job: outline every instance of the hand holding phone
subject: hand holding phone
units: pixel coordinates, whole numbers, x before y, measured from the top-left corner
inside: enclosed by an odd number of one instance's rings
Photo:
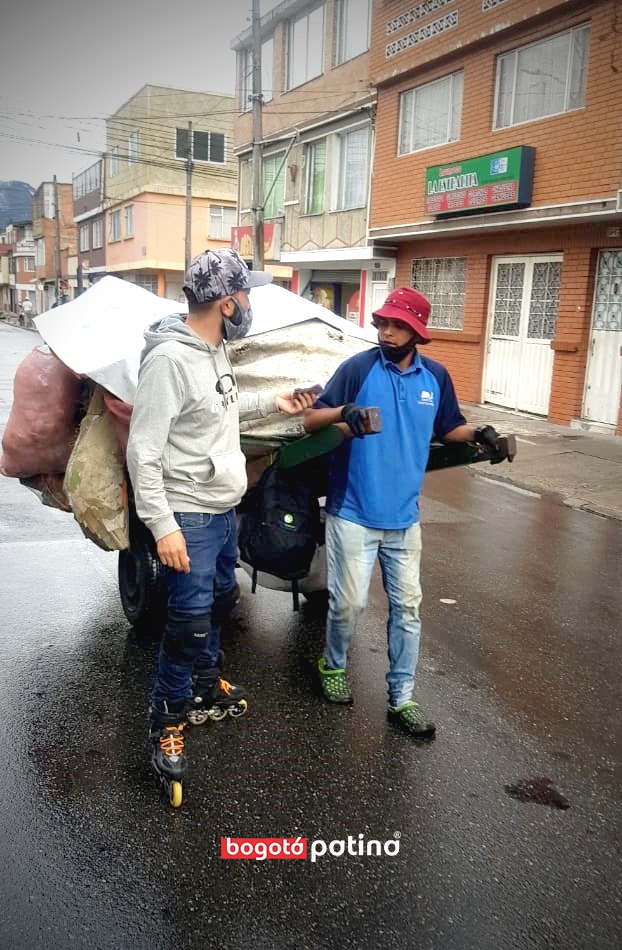
[[[323,391],[323,387],[319,384],[315,383],[308,386],[299,387],[295,387],[292,392],[292,397],[295,398],[302,394],[309,394],[316,397]]]

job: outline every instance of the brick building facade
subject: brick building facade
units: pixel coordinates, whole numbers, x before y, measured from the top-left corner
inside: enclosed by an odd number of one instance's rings
[[[374,4],[370,73],[377,92],[376,136],[369,230],[372,241],[397,247],[396,285],[417,285],[433,299],[432,340],[427,352],[449,366],[461,399],[545,415],[553,421],[621,432],[622,338],[622,48],[622,4],[617,0],[591,2],[510,0],[428,0],[418,3],[391,0]]]

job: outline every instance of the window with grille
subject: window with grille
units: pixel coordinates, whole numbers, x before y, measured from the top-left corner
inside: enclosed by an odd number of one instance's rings
[[[447,330],[463,330],[464,297],[466,276],[466,258],[424,258],[422,259],[413,259],[411,265],[411,285],[422,292],[432,304],[428,327]]]
[[[527,335],[529,339],[550,340],[555,336],[561,276],[561,262],[555,261],[534,262],[533,268],[531,293]]]
[[[134,278],[133,281],[136,285],[145,289],[154,294],[157,294],[158,290],[157,285],[157,278],[155,275],[143,273],[137,273]]]
[[[403,93],[400,98],[400,115],[399,154],[406,154],[441,144],[459,140],[460,132],[463,91],[463,73],[460,71],[433,82],[420,86]]]
[[[500,262],[497,267],[497,274],[495,288],[494,312],[492,332],[495,337],[517,337],[519,332],[526,267],[524,261],[515,261],[511,262]]]
[[[586,84],[590,29],[588,25],[583,25],[502,55],[497,59],[495,113],[494,128],[498,129],[580,108],[584,105]]]
[[[225,134],[207,131],[193,131],[191,140],[188,128],[176,128],[176,140],[175,157],[179,159],[191,159],[196,162],[217,163],[222,165],[225,161]]]

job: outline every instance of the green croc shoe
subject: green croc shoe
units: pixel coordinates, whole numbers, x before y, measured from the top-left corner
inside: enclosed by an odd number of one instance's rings
[[[318,660],[318,669],[321,686],[324,697],[330,702],[338,704],[349,705],[353,703],[353,698],[348,684],[345,669],[334,669],[327,667],[324,658],[321,656]]]
[[[428,740],[434,738],[436,730],[435,724],[428,721],[423,711],[417,702],[410,701],[397,707],[393,707],[389,706],[387,713],[388,719],[402,730],[413,738],[417,739]]]

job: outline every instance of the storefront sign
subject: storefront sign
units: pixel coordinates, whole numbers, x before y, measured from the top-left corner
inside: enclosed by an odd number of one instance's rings
[[[425,212],[430,215],[451,215],[469,212],[525,207],[531,202],[535,153],[535,148],[528,146],[520,146],[478,157],[427,168],[426,179]]]
[[[245,260],[252,261],[254,256],[254,227],[250,226],[237,226],[231,228],[231,243],[233,248],[238,251]],[[275,226],[275,222],[263,223],[264,253],[264,260],[278,260],[280,256],[279,230]]]

